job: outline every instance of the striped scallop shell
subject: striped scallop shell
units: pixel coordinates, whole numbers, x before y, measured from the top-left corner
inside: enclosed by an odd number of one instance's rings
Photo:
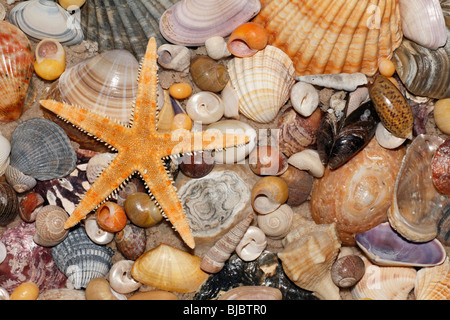
[[[291,59],[281,50],[273,46],[265,46],[267,47],[250,57],[240,58],[236,57],[229,62],[228,66],[228,70],[232,87],[236,90],[239,100],[239,110],[243,115],[252,120],[261,123],[267,123],[273,120],[277,115],[281,107],[286,103],[289,98],[291,89],[294,84],[295,71]]]
[[[11,149],[10,164],[25,174],[30,176],[38,180],[48,180],[63,177],[72,172],[76,165],[77,157],[68,137],[62,129],[57,125],[49,120],[36,118],[28,120],[17,126],[12,135],[11,140]]]
[[[76,289],[85,288],[91,279],[98,278],[105,278],[109,271],[112,265],[112,259],[115,251],[108,247],[102,245],[98,245],[91,241],[83,227],[79,227],[71,230],[65,239],[51,249],[52,256],[59,270],[68,277],[68,284],[70,284]]]
[[[416,300],[450,300],[450,264],[448,256],[446,261],[440,265],[432,267],[422,268],[417,272],[415,283],[414,291]]]
[[[15,26],[5,21],[0,21],[0,123],[5,123],[17,120],[21,116],[34,69],[33,65],[34,61],[34,55],[29,40],[23,32]]]
[[[379,61],[391,58],[394,50],[401,44],[402,36],[399,7],[396,0],[325,0],[321,1],[311,0],[298,1],[290,0],[279,1],[275,0],[261,0],[262,8],[260,13],[253,21],[264,26],[269,34],[269,43],[285,51],[293,60],[297,75],[315,74],[348,73],[360,72],[370,76],[374,75],[378,68]]]

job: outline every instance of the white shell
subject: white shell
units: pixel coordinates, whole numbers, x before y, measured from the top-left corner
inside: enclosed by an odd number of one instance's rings
[[[288,101],[291,89],[294,84],[295,71],[291,59],[281,50],[273,46],[269,45],[264,50],[260,50],[254,56],[241,58],[236,57],[231,60],[228,65],[228,70],[231,84],[238,94],[241,113],[248,118],[259,123],[268,123],[275,119],[281,107]]]
[[[0,4],[0,20],[4,20],[6,16],[6,10],[3,4]]]
[[[5,170],[5,174],[6,180],[14,189],[17,193],[23,193],[30,190],[36,186],[37,182],[33,177],[25,174],[16,168],[10,165],[8,165]]]
[[[230,83],[228,83],[221,92],[221,96],[224,106],[224,116],[227,118],[236,119],[234,120],[239,120],[239,98],[235,90],[231,87]]]
[[[358,73],[321,74],[317,75],[312,75],[298,76],[295,78],[297,81],[301,81],[320,86],[334,89],[338,90],[353,91],[359,86],[367,84],[367,77],[365,74],[356,72]]]
[[[401,15],[402,31],[404,36],[420,45],[434,50],[445,45],[447,38],[447,31],[443,13],[439,0],[399,0],[400,14]]]
[[[208,38],[205,42],[205,46],[208,56],[212,58],[213,59],[218,60],[231,55],[227,47],[227,44],[224,38],[220,36],[215,36]]]
[[[6,169],[6,168],[9,164],[9,157],[11,149],[11,145],[8,139],[2,135],[0,134],[0,176],[1,176],[5,173]]]
[[[205,131],[217,131],[222,133],[239,134],[246,134],[249,138],[249,143],[244,146],[241,146],[228,148],[224,151],[215,151],[214,154],[215,163],[231,164],[235,163],[239,163],[245,159],[251,152],[256,147],[257,135],[256,130],[248,124],[238,120],[222,120],[209,125]]]
[[[317,178],[319,178],[323,176],[325,168],[320,159],[319,155],[317,151],[312,149],[305,149],[289,157],[288,162],[291,165],[301,170],[307,171],[312,175]]]
[[[0,288],[0,301],[3,300],[9,300],[10,298],[9,294],[7,290],[1,287]]]
[[[319,104],[319,97],[318,90],[314,88],[314,86],[308,83],[300,81],[293,86],[291,90],[290,97],[291,103],[294,109],[300,114],[305,117],[308,117],[315,111]]]
[[[377,126],[375,134],[376,139],[379,144],[383,147],[389,149],[394,149],[402,145],[406,140],[407,139],[400,138],[395,136],[387,130],[381,122],[377,124]]]
[[[105,245],[111,242],[114,238],[115,233],[105,231],[100,228],[94,215],[92,215],[92,216],[85,220],[85,229],[88,236],[93,242],[101,245]]]
[[[4,246],[3,242],[0,242],[0,265],[5,259],[7,254],[5,244]]]
[[[164,44],[159,46],[157,51],[158,57],[158,62],[163,68],[176,71],[183,72],[188,72],[189,70],[191,58],[191,52],[187,47],[179,45],[168,44]]]
[[[134,261],[132,260],[121,260],[113,264],[109,272],[109,276],[108,277],[111,288],[115,291],[119,293],[124,294],[130,293],[140,288],[142,284],[134,280],[131,275],[131,271]]]
[[[242,260],[247,261],[252,261],[258,258],[267,245],[266,236],[264,232],[259,228],[255,226],[249,226],[246,232],[241,240],[235,249],[236,253]]]
[[[261,214],[257,215],[257,223],[259,228],[269,237],[275,239],[281,239],[285,237],[289,232],[292,224],[294,212],[290,206],[286,204],[282,204],[279,208],[274,211],[267,214]]]
[[[224,105],[222,100],[220,96],[212,92],[206,91],[202,91],[192,95],[188,100],[186,104],[186,112],[191,119],[195,122],[200,122],[203,124],[210,124],[216,122],[222,118],[224,114]]]

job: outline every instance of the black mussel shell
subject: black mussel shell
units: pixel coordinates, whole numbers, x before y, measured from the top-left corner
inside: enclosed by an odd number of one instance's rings
[[[318,129],[318,132],[316,136],[317,151],[320,159],[323,165],[326,166],[328,163],[330,154],[333,146],[334,138],[337,132],[337,127],[338,121],[336,115],[333,113],[326,113],[322,119]]]

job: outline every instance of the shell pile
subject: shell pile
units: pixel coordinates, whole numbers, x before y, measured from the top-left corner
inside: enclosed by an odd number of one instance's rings
[[[45,300],[207,299],[450,300],[449,256],[450,214],[450,0],[75,0],[0,0],[0,8],[5,7],[5,18],[0,23],[0,300],[15,299],[23,288],[34,287],[33,298]],[[40,100],[51,99],[75,105],[108,118],[124,126],[132,126],[141,62],[150,38],[156,38],[157,85],[157,131],[168,135],[179,130],[246,134],[249,138],[248,144],[219,150],[192,153],[163,159],[167,173],[171,175],[195,242],[195,249],[187,248],[137,174],[105,201],[116,210],[91,211],[78,227],[66,230],[62,226],[88,189],[115,158],[117,150],[40,107]],[[33,52],[49,50],[46,68],[52,69],[51,46],[35,51],[41,41],[50,41],[64,48],[64,70],[51,80],[39,76]],[[120,231],[107,225],[120,225]]]

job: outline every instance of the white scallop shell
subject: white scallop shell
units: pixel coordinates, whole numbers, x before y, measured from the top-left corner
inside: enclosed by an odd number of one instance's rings
[[[281,50],[273,46],[268,45],[264,50],[258,51],[254,56],[242,58],[236,57],[231,60],[228,65],[228,70],[231,84],[237,92],[239,97],[240,111],[243,115],[252,120],[261,123],[267,123],[272,121],[277,115],[279,110],[289,99],[291,89],[295,81],[295,71],[291,59]]]

